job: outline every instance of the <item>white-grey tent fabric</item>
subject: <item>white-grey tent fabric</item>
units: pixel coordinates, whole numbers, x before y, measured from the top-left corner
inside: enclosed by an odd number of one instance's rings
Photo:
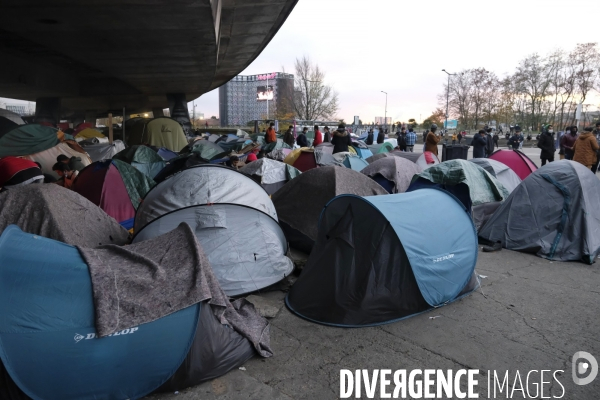
[[[407,159],[399,157],[383,157],[371,163],[360,172],[372,178],[379,174],[380,175],[389,181],[394,182],[394,189],[393,193],[402,193],[406,191],[410,185],[414,175],[422,172],[422,168],[417,164],[414,163]]]
[[[277,221],[277,214],[274,206],[266,191],[249,177],[239,172],[229,168],[213,164],[202,164],[176,174],[160,183],[148,193],[139,207],[136,214],[134,226],[136,232],[155,219],[169,212],[194,205],[228,203],[237,204],[254,208],[267,214]]]
[[[252,208],[229,204],[217,204],[210,206],[197,206],[181,209],[158,218],[139,231],[133,242],[136,243],[162,235],[175,229],[180,223],[185,222],[191,227],[209,260],[211,266],[224,292],[229,296],[235,296],[259,290],[280,281],[291,273],[294,268],[292,261],[285,256],[287,249],[286,239],[277,222],[267,215]]]
[[[476,158],[468,160],[475,163],[483,168],[498,179],[510,193],[521,183],[521,179],[519,177],[511,168],[504,164],[498,161],[492,159],[486,158]]]
[[[82,147],[88,154],[92,160],[92,162],[108,159],[112,159],[113,156],[119,152],[125,149],[124,143],[120,140],[115,140],[112,145],[109,143],[103,143],[97,142],[97,138],[93,138],[84,141],[78,142]]]
[[[266,158],[262,158],[246,165],[240,169],[240,172],[249,175],[257,175],[262,177],[262,184],[272,184],[288,180],[286,169],[287,164],[282,162]]]
[[[0,108],[0,116],[5,118],[17,124],[18,125],[24,125],[25,123],[21,116],[18,114],[8,110]]]

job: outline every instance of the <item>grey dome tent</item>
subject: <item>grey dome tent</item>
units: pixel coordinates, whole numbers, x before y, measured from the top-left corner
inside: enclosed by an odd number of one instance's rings
[[[344,167],[329,166],[309,170],[288,183],[272,196],[281,225],[291,246],[307,253],[311,251],[318,232],[317,226],[320,214],[324,206],[332,199],[341,194],[352,194],[363,196],[388,194],[385,189],[368,177],[360,173]]]
[[[273,194],[288,182],[301,174],[299,170],[292,166],[285,163],[267,158],[262,158],[245,165],[239,171],[251,177],[264,188],[268,194]]]
[[[129,233],[113,218],[108,215],[96,205],[84,197],[73,191],[54,184],[44,184],[42,185],[29,185],[12,188],[0,193],[0,233],[10,225],[16,225],[25,232],[49,238],[77,246],[92,247],[108,244],[124,245],[129,242]]]
[[[292,272],[294,267],[292,261],[285,256],[287,252],[287,241],[277,221],[277,215],[273,205],[266,192],[249,177],[235,170],[210,164],[205,164],[185,170],[157,185],[157,190],[150,190],[136,214],[134,243],[157,237],[174,229],[183,221],[190,225],[208,258],[220,285],[228,296],[240,295],[262,289],[280,281]]]
[[[488,158],[476,158],[468,160],[482,167],[493,176],[500,181],[510,194],[521,182],[521,180],[517,174],[509,167],[501,162]]]
[[[467,209],[472,210],[472,217],[478,231],[492,215],[504,200],[510,196],[508,192],[498,180],[477,164],[461,159],[456,159],[443,162],[433,166],[414,176],[411,185],[406,191],[411,191],[426,187],[436,187],[446,190],[461,200]]]
[[[600,183],[595,174],[577,162],[562,160],[550,163],[533,172],[513,191],[511,195],[489,220],[479,232],[479,237],[485,241],[493,242],[501,241],[504,247],[511,250],[533,253],[547,259],[565,261],[581,261],[592,264],[600,252],[600,209],[597,204],[600,197]]]
[[[168,391],[179,390],[219,376],[240,365],[257,353],[255,348],[247,338],[228,326],[221,324],[211,309],[217,301],[215,292],[210,292],[213,298],[192,305],[150,322],[120,330],[108,336],[97,338],[97,324],[90,270],[77,248],[53,240],[21,232],[16,226],[9,226],[0,237],[0,371],[0,398],[9,400],[26,398],[71,400],[88,399],[114,399],[119,400],[141,398],[155,390]],[[213,281],[209,267],[201,270],[208,281]],[[229,304],[225,295],[219,293],[219,304]]]
[[[277,221],[277,213],[272,201],[262,187],[247,176],[230,168],[214,164],[200,164],[184,170],[169,177],[149,191],[140,205],[136,213],[134,227],[136,232],[155,219],[169,212],[194,205],[214,203],[229,203],[252,207],[265,213]]]
[[[436,189],[424,189],[415,192],[382,196],[361,197],[350,195],[339,196],[329,202],[321,214],[318,237],[314,248],[301,274],[286,298],[286,304],[291,311],[304,318],[322,324],[345,327],[373,326],[393,322],[444,305],[469,293],[478,287],[478,280],[474,272],[477,259],[477,236],[471,220],[464,206],[451,195]],[[397,212],[404,209],[412,209],[409,213]],[[436,227],[424,230],[424,226]]]
[[[412,179],[415,174],[419,174],[423,170],[418,165],[406,159],[398,157],[383,157],[365,167],[361,172],[376,181],[390,193],[402,193],[406,191],[410,185]]]

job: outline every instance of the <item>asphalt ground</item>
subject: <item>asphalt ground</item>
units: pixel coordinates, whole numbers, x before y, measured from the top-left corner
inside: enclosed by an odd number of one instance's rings
[[[340,370],[407,369],[440,369],[445,370],[478,369],[476,392],[482,398],[541,398],[540,386],[545,397],[572,399],[600,399],[600,376],[586,386],[576,385],[572,377],[573,355],[583,350],[600,359],[600,261],[590,266],[576,262],[552,262],[533,255],[504,250],[495,253],[479,253],[476,272],[482,276],[480,289],[465,298],[438,309],[396,323],[374,327],[349,329],[323,326],[302,319],[291,313],[284,305],[285,291],[277,290],[256,295],[263,305],[271,309],[271,340],[274,356],[268,359],[254,358],[224,376],[177,393],[153,394],[150,399],[179,399],[335,399],[340,397]],[[525,146],[524,152],[540,166],[539,149]],[[494,374],[502,381],[508,370],[508,384],[502,392],[493,384]],[[519,381],[529,392],[521,393]],[[540,379],[541,370],[549,371]],[[381,398],[377,389],[374,398]],[[366,398],[363,386],[362,398]]]

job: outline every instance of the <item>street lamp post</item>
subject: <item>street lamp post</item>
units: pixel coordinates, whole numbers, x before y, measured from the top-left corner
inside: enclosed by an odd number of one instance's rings
[[[447,94],[447,104],[445,118],[444,130],[447,130],[447,125],[449,109],[449,88],[450,76],[455,75],[457,74],[452,74],[443,69],[442,71],[446,73],[448,75]]]
[[[380,91],[386,95],[385,109],[384,114],[384,126],[386,130],[387,128],[387,99],[388,93],[384,91]]]

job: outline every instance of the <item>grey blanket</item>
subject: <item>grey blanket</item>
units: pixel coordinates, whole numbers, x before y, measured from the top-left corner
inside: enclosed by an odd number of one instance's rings
[[[261,356],[269,358],[272,354],[270,346],[270,328],[268,322],[257,313],[252,304],[243,299],[230,303],[220,286],[209,264],[208,260],[189,225],[182,223],[174,230],[162,236],[125,247],[112,245],[102,246],[94,249],[77,247],[89,266],[92,281],[97,335],[102,337],[118,331],[153,321],[199,302],[208,301],[215,315],[221,323],[229,325],[250,341]]]
[[[129,242],[129,233],[115,220],[94,204],[77,193],[54,184],[32,184],[24,186],[11,188],[0,193],[0,234],[9,224],[15,224],[25,232],[41,236],[76,246],[93,247],[109,244],[123,245]]]

